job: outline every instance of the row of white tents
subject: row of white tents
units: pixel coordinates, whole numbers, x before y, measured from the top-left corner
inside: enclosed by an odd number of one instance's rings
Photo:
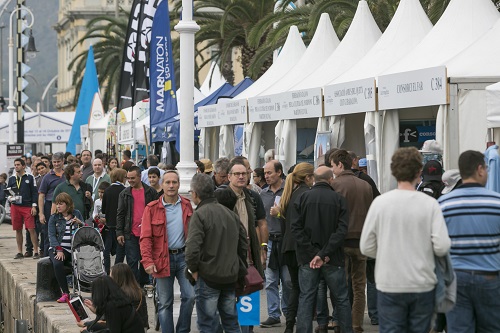
[[[370,174],[377,180],[382,192],[395,187],[395,180],[390,174],[390,158],[399,145],[399,127],[401,121],[432,120],[436,121],[436,139],[443,147],[443,166],[448,169],[457,167],[459,153],[469,149],[484,151],[488,140],[489,128],[500,127],[500,85],[486,87],[500,80],[500,13],[490,0],[452,0],[436,25],[432,25],[418,0],[402,0],[391,22],[383,34],[379,30],[365,0],[360,0],[357,11],[349,29],[342,41],[338,39],[327,15],[322,16],[310,45],[306,48],[297,29],[292,27],[282,51],[270,69],[250,87],[231,101],[222,101],[215,107],[200,108],[199,113],[201,132],[200,149],[206,157],[214,158],[215,133],[231,131],[234,125],[245,123],[244,152],[254,167],[260,163],[259,154],[262,145],[275,149],[286,170],[296,162],[297,128],[316,128],[317,132],[330,131],[330,147],[346,147],[368,157]],[[487,91],[491,94],[488,104],[497,109],[487,114]],[[245,110],[236,116],[235,106]],[[500,131],[496,131],[496,142],[500,141]]]

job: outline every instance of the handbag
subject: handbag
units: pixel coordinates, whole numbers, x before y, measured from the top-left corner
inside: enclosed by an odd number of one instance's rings
[[[243,287],[239,281],[236,286],[235,295],[238,297],[248,295],[255,292],[263,289],[264,285],[264,281],[262,277],[254,265],[252,258],[249,239],[247,237],[248,247],[248,255],[249,261],[247,271],[247,273],[244,278],[244,283]]]

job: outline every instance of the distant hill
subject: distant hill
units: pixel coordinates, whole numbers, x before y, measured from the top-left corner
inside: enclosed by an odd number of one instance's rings
[[[37,56],[28,63],[31,69],[26,78],[29,84],[25,91],[29,98],[26,104],[36,111],[36,104],[41,101],[42,94],[50,80],[57,74],[57,36],[56,32],[52,27],[57,23],[59,0],[26,0],[26,6],[32,10],[35,20],[33,28],[33,33],[38,52]],[[2,80],[2,89],[1,96],[8,97],[8,51],[9,17],[10,13],[4,13],[0,19],[0,25],[6,26],[2,31],[2,64],[3,68],[1,80]],[[42,107],[42,111],[55,111],[55,105],[56,101],[53,96],[56,92],[55,85],[52,85]],[[11,0],[8,11],[10,12],[15,6],[16,0]],[[47,98],[50,106],[47,109]]]

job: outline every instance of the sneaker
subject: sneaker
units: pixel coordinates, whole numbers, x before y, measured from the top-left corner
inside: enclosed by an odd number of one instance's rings
[[[56,301],[59,303],[67,303],[69,300],[69,294],[65,293],[63,293],[61,297]]]
[[[33,259],[35,260],[38,260],[40,257],[38,253],[36,253],[33,255]]]
[[[22,253],[17,253],[15,257],[13,258],[16,259],[23,259],[24,257]]]
[[[24,257],[29,258],[27,257],[32,257],[33,255],[33,253],[29,251],[27,251],[24,253]]]
[[[269,328],[279,326],[281,325],[280,319],[277,319],[270,317],[268,319],[260,323],[260,327],[265,328]]]

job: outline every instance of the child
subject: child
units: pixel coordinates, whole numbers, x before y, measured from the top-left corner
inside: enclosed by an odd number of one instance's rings
[[[94,209],[92,215],[94,222],[96,228],[97,226],[102,233],[102,230],[105,226],[105,217],[102,213],[102,200],[104,193],[105,190],[110,186],[110,182],[103,181],[98,187],[98,194],[99,198],[95,200],[94,205]]]

